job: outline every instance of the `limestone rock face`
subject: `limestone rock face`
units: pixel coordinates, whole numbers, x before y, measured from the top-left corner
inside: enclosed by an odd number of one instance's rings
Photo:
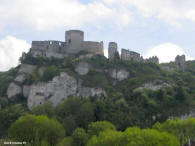
[[[118,69],[110,69],[109,73],[111,77],[119,81],[121,81],[128,78],[129,77],[129,73],[125,70],[121,69],[117,70]]]
[[[23,88],[23,95],[26,99],[29,95],[31,87],[27,85],[24,85]]]
[[[84,87],[80,89],[79,88],[79,92],[78,95],[84,97],[88,97],[93,96],[91,97],[96,96],[100,98],[103,97],[107,97],[107,95],[105,91],[101,88],[94,88]]]
[[[20,86],[19,86],[13,82],[9,85],[9,86],[7,90],[7,94],[8,98],[12,98],[19,94],[22,94],[22,90]]]
[[[47,101],[49,101],[55,106],[61,102],[62,102],[62,100],[71,95],[72,95],[76,94],[77,90],[77,83],[76,79],[68,75],[68,74],[64,72],[59,75],[61,76],[54,77],[53,80],[47,83],[39,83],[35,85],[32,85],[30,91],[28,99],[28,107],[29,109],[33,109],[34,107],[44,103]]]
[[[182,120],[187,120],[189,118],[195,118],[195,110],[191,110],[190,112],[180,116],[179,119]]]
[[[15,79],[14,81],[21,83],[23,83],[26,78],[25,74],[19,74]]]
[[[90,65],[86,62],[78,62],[80,63],[76,66],[75,71],[80,75],[86,75],[89,71]]]
[[[168,87],[172,87],[173,85],[173,84],[165,82],[161,80],[155,80],[144,84],[140,87],[135,90],[137,90],[150,89],[154,91],[158,90],[162,88]]]
[[[32,74],[36,67],[37,66],[26,64],[21,64],[21,66],[19,70],[19,73],[23,73]]]

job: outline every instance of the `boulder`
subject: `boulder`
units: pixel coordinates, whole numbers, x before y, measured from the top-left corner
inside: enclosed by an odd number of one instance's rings
[[[21,87],[13,82],[9,84],[11,85],[8,86],[7,92],[7,96],[8,98],[12,98],[16,96],[17,95],[22,94],[22,90]]]

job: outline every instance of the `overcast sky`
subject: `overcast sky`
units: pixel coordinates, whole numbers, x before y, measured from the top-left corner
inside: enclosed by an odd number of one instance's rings
[[[22,53],[28,51],[31,45],[32,40],[64,40],[65,31],[71,29],[82,29],[85,33],[85,40],[96,41],[104,41],[105,55],[107,55],[108,42],[113,41],[118,42],[119,49],[124,48],[141,53],[145,57],[156,55],[160,58],[160,62],[168,62],[173,60],[177,54],[183,54],[187,55],[187,59],[190,60],[195,58],[195,0],[0,0],[0,71],[5,71],[18,64],[18,60]]]

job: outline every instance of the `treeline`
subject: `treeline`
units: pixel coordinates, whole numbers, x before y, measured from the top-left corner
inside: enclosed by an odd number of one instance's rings
[[[92,122],[85,128],[76,128],[70,136],[66,136],[66,129],[63,128],[62,124],[55,119],[42,115],[43,116],[29,115],[25,115],[27,116],[20,117],[17,121],[13,123],[9,129],[9,136],[11,141],[26,141],[28,146],[144,146],[178,146],[194,142],[192,141],[195,137],[195,118],[191,118],[187,120],[182,121],[178,119],[172,120],[168,120],[161,124],[157,123],[150,129],[141,129],[138,127],[130,127],[123,131],[118,131],[116,127],[111,123],[107,121],[102,121]]]

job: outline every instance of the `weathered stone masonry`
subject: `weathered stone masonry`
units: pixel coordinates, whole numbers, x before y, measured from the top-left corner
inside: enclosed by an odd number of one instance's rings
[[[32,41],[32,44],[30,52],[35,57],[41,56],[44,57],[51,57],[62,58],[65,56],[67,56],[75,54],[80,52],[81,51],[86,51],[93,54],[97,54],[104,55],[104,51],[103,42],[84,41],[84,32],[79,30],[69,30],[71,31],[66,31],[65,40],[65,42],[59,41]]]

